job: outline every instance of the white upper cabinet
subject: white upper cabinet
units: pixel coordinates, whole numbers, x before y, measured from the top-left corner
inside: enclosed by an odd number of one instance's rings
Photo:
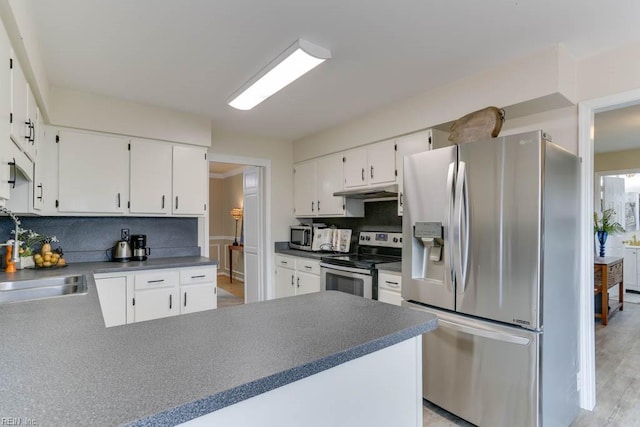
[[[317,212],[316,207],[317,202],[316,193],[316,162],[313,161],[297,163],[294,167],[294,172],[293,176],[294,182],[294,211],[296,216],[316,216]]]
[[[345,208],[345,202],[343,197],[334,197],[333,193],[341,190],[343,177],[342,173],[343,169],[343,164],[342,155],[333,155],[316,160],[316,174],[317,196],[316,211],[319,216],[332,215],[343,215]]]
[[[30,144],[30,133],[31,129],[28,114],[28,106],[29,88],[25,77],[21,67],[13,51],[10,61],[11,73],[11,109],[10,130],[11,138],[23,151],[27,151],[27,145]]]
[[[343,179],[343,154],[336,154],[313,160],[294,164],[294,212],[296,217],[326,217],[345,216],[360,217],[364,216],[364,201],[332,196],[336,192],[342,191]]]
[[[196,147],[182,146],[173,146],[173,164],[172,171],[173,181],[172,188],[173,192],[172,203],[172,213],[178,215],[203,215],[206,211],[206,205],[208,196],[207,191],[207,179],[208,173],[206,155],[206,149]]]
[[[10,144],[13,144],[10,139],[10,119],[11,105],[10,101],[11,97],[11,71],[8,67],[4,66],[0,68],[0,98],[5,102],[0,102],[0,207],[5,203],[3,201],[10,197],[10,185],[8,182],[11,178],[12,172],[12,168],[9,164],[13,160],[10,154]],[[11,48],[9,40],[4,28],[0,25],[0,57],[3,61],[8,60],[11,56]]]
[[[41,126],[36,126],[37,132],[36,136],[38,143],[37,147],[39,160],[35,163],[35,170],[33,184],[33,209],[40,212],[40,214],[56,212],[57,209],[55,204],[58,193],[58,146],[55,139],[57,131],[49,127],[45,128]]]
[[[389,183],[396,183],[396,164],[395,160],[396,154],[396,149],[395,140],[389,140],[373,144],[367,147],[368,171],[368,176],[369,184],[373,185]]]
[[[60,132],[59,145],[59,212],[114,213],[125,213],[127,208],[129,181],[129,161],[128,142],[125,138],[98,134],[64,130]]]
[[[172,168],[172,146],[167,143],[143,140],[130,140],[130,212],[144,214],[169,214],[171,210],[172,178],[169,172]]]
[[[363,187],[396,182],[395,144],[394,140],[378,142],[362,148],[350,150],[344,153],[345,160],[344,165],[344,189]]]
[[[344,153],[345,160],[343,165],[344,183],[344,188],[350,188],[363,187],[368,184],[367,173],[368,166],[367,159],[367,152],[366,148],[352,149]]]
[[[396,158],[396,168],[398,172],[397,180],[398,186],[398,216],[403,214],[404,197],[403,168],[404,157],[408,155],[430,150],[432,142],[432,131],[430,130],[423,131],[403,136],[396,140],[397,147]]]

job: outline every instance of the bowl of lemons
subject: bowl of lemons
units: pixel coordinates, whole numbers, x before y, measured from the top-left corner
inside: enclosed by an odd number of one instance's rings
[[[54,251],[50,250],[50,246],[49,248],[43,248],[43,252],[42,250],[41,253],[36,253],[33,257],[36,268],[58,268],[67,266],[66,261],[63,256],[62,250],[59,248]]]

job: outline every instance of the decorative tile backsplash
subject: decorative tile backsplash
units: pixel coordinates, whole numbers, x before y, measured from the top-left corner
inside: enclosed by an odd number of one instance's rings
[[[147,245],[151,250],[150,258],[157,258],[177,256],[200,256],[200,249],[198,245],[198,227],[196,218],[152,218],[130,217],[20,217],[22,228],[31,229],[41,234],[55,235],[60,242],[52,244],[53,248],[62,247],[68,263],[84,262],[107,261],[111,253],[110,249],[120,239],[121,229],[129,229],[130,235],[137,234],[147,234]],[[14,228],[14,224],[8,217],[2,216],[0,220],[0,241],[4,242],[12,237],[11,232]]]

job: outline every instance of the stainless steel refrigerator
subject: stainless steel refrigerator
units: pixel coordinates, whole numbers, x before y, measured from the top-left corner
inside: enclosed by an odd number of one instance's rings
[[[548,140],[542,130],[437,149],[405,157],[404,164],[405,206],[403,224],[402,294],[405,306],[434,313],[439,319],[438,329],[423,336],[423,398],[479,426],[568,426],[578,413],[578,318],[579,163],[576,157]]]

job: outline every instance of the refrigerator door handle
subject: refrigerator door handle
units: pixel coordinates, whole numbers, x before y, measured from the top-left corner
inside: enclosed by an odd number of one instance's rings
[[[530,339],[518,336],[511,335],[495,331],[491,331],[451,322],[438,318],[438,325],[464,333],[504,342],[521,345],[527,345],[530,343]]]
[[[458,175],[456,180],[456,184],[454,208],[454,221],[453,231],[455,244],[454,265],[455,265],[456,277],[460,282],[455,282],[463,293],[466,288],[469,252],[469,236],[468,229],[469,223],[468,200],[468,194],[466,182],[466,162],[460,161],[458,167]],[[464,221],[464,238],[465,242],[463,251],[463,219]]]
[[[451,285],[455,278],[455,271],[452,262],[454,259],[453,244],[453,234],[450,227],[452,223],[452,218],[454,210],[454,200],[455,178],[455,171],[456,163],[452,161],[449,166],[447,177],[447,189],[448,193],[447,204],[447,210],[444,227],[447,232],[446,248],[447,253],[445,257],[445,271],[449,276],[449,284]]]

